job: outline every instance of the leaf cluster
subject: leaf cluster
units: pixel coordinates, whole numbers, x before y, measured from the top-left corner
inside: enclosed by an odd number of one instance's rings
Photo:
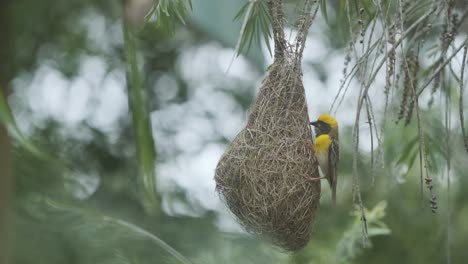
[[[265,0],[258,0],[254,1],[248,1],[239,11],[235,16],[234,20],[240,20],[243,16],[242,26],[238,42],[236,49],[237,55],[238,55],[244,51],[248,52],[254,40],[256,41],[257,45],[261,44],[263,40],[271,56],[272,53],[271,46],[269,41],[271,37],[271,32],[270,28],[271,24],[271,17],[268,11],[267,4]]]
[[[154,21],[155,26],[159,29],[166,32],[174,32],[177,21],[185,25],[185,20],[188,14],[189,10],[193,10],[192,4],[192,0],[154,0],[154,3],[149,12],[145,18],[146,23]]]

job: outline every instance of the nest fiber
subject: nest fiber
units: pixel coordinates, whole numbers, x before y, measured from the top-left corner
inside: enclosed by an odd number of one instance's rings
[[[276,59],[270,68],[257,97],[246,127],[238,134],[221,158],[215,171],[216,188],[227,205],[243,226],[250,232],[271,239],[274,243],[287,250],[297,250],[303,247],[308,243],[312,230],[312,225],[318,205],[320,196],[320,181],[309,179],[319,177],[318,166],[312,145],[312,137],[302,81],[300,68],[294,60],[282,59]]]

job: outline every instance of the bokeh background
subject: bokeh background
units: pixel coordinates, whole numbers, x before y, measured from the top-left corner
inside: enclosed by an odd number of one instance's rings
[[[464,149],[457,115],[458,83],[448,78],[441,89],[420,99],[421,115],[430,167],[438,209],[432,212],[429,201],[431,195],[420,177],[416,124],[396,123],[399,99],[390,100],[388,116],[383,121],[385,70],[378,75],[370,92],[378,125],[385,128],[380,149],[371,137],[367,116],[360,121],[359,181],[369,226],[368,246],[363,248],[360,218],[355,212],[352,194],[352,134],[360,85],[357,79],[351,81],[346,95],[335,111],[340,124],[341,163],[337,207],[331,208],[329,187],[322,183],[322,197],[311,242],[301,252],[289,253],[244,232],[215,193],[214,169],[225,148],[245,123],[250,106],[272,59],[265,44],[255,45],[235,58],[241,22],[232,20],[245,2],[222,0],[194,0],[184,24],[176,23],[172,32],[160,30],[153,20],[143,26],[138,20],[147,13],[153,3],[145,1],[70,0],[66,1],[3,0],[0,5],[0,86],[2,93],[0,107],[0,132],[1,250],[5,263],[61,264],[66,263],[183,263],[189,260],[193,263],[450,263],[465,263],[468,258],[468,211],[467,155]],[[303,62],[304,82],[311,120],[329,110],[341,86],[348,53],[349,33],[340,26],[339,13],[340,1],[330,1],[325,12],[320,12],[311,29]],[[135,105],[129,85],[128,64],[133,53],[141,76],[143,105]],[[123,23],[126,12],[131,12],[136,29],[133,35],[135,47],[129,49]],[[153,200],[142,188],[141,175],[155,179],[156,192]],[[135,119],[148,117],[150,136],[135,132]],[[450,64],[458,75],[462,69],[463,56],[460,52]],[[453,42],[456,47],[467,38],[462,26]],[[147,173],[140,165],[146,154],[151,164]],[[434,35],[428,42],[437,43],[439,35]],[[135,115],[139,106],[143,114]]]

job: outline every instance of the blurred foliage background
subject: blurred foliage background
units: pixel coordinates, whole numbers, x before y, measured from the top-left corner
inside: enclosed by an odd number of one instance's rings
[[[465,246],[468,242],[468,196],[463,190],[468,188],[468,179],[464,176],[468,166],[458,119],[458,107],[460,79],[456,79],[466,62],[460,52],[434,92],[420,100],[419,120],[424,125],[425,169],[419,161],[420,146],[418,124],[396,124],[400,99],[390,100],[388,117],[376,110],[377,124],[384,132],[381,146],[370,145],[371,135],[366,117],[356,123],[361,130],[359,148],[359,181],[368,224],[369,239],[367,247],[362,245],[360,215],[355,211],[352,192],[353,133],[359,86],[359,75],[336,111],[341,125],[341,158],[338,206],[332,209],[326,184],[311,242],[301,252],[287,253],[242,231],[214,192],[213,170],[223,150],[241,128],[271,58],[265,44],[255,43],[232,62],[243,19],[232,21],[246,1],[138,1],[78,0],[60,1],[2,0],[0,4],[0,250],[2,263],[298,263],[464,263],[468,256]],[[375,16],[372,1],[337,1],[320,1],[321,10],[312,28],[304,58],[304,79],[311,118],[328,110],[340,87],[349,57],[349,41],[360,41],[347,28],[361,28],[363,39],[371,29]],[[465,1],[441,1],[440,5],[457,14],[459,24],[450,50],[467,39]],[[420,11],[437,1],[414,1],[416,8],[397,9],[401,6],[413,7],[410,1],[376,1],[387,6],[390,14],[408,12],[408,25],[422,15]],[[440,46],[443,21],[433,25],[424,38],[429,48],[421,53],[421,68],[428,69],[435,65],[429,53]],[[385,71],[377,78],[370,95],[376,107],[384,104]],[[346,19],[347,4],[357,7],[351,15],[356,24],[350,27]],[[420,172],[431,178],[434,189],[430,194]],[[288,15],[294,14],[296,1],[287,1]],[[432,213],[429,201],[435,195],[438,208]],[[405,44],[408,49],[419,43],[410,39]],[[403,92],[395,88],[391,92],[396,98]],[[417,78],[427,77],[428,73],[423,71]]]

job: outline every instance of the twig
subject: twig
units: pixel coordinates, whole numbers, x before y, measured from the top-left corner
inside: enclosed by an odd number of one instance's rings
[[[275,44],[275,58],[280,59],[286,56],[285,52],[287,44],[284,33],[284,15],[282,7],[283,1],[281,0],[268,0],[268,6],[269,10],[272,20],[272,25],[273,37]]]
[[[368,81],[368,83],[361,87],[361,91],[359,97],[357,107],[354,127],[353,132],[353,182],[353,199],[356,198],[358,199],[358,203],[361,208],[361,212],[363,213],[362,218],[365,220],[365,218],[358,180],[358,174],[357,161],[358,157],[359,137],[359,127],[360,113],[363,106],[364,100],[366,96],[371,85],[375,79],[379,71],[387,59],[388,53],[387,53],[377,66],[376,69],[371,77]],[[395,44],[390,50],[391,51],[395,50],[402,42],[406,38],[410,32],[414,29],[423,21],[433,13],[437,9],[432,9],[428,12],[422,16],[405,31],[402,36]],[[362,220],[363,226],[363,230],[367,230],[366,222]],[[363,240],[367,239],[367,233],[363,235]]]
[[[466,135],[465,129],[464,116],[464,110],[463,106],[464,94],[464,73],[465,67],[468,62],[466,60],[468,48],[468,43],[466,43],[465,42],[462,62],[460,80],[460,89],[459,108],[460,122],[462,133],[463,140],[465,148],[465,149],[468,153],[468,139]]]
[[[370,107],[369,100],[368,96],[366,96],[366,106],[367,118],[369,126],[370,135],[371,147],[371,178],[372,186],[375,186],[375,172],[374,167],[375,169],[374,162],[374,143],[373,136],[372,119]]]
[[[445,66],[451,62],[451,61],[466,44],[468,42],[468,38],[466,39],[465,39],[464,43],[457,47],[451,56],[449,56],[446,60],[442,62],[439,66],[421,87],[417,93],[417,97],[419,97],[422,93],[437,75],[443,70]]]
[[[372,102],[373,101],[369,100],[365,103],[367,104],[368,102],[371,118],[372,123],[373,121],[374,132],[378,143],[377,148],[379,149],[382,145],[383,143],[381,135],[383,135],[383,131],[382,133],[381,131],[379,135],[379,131],[373,109]],[[382,161],[383,162],[383,153],[379,153],[381,152],[379,151],[376,156],[375,161],[376,165],[379,161]],[[372,173],[376,174],[375,173],[375,168],[374,166]]]
[[[305,8],[304,22],[298,30],[298,31],[295,42],[296,47],[300,49],[296,50],[297,53],[296,56],[296,63],[300,63],[305,45],[305,41],[306,41],[309,30],[310,27],[314,19],[315,18],[319,8],[319,4],[318,3],[315,10],[312,15],[310,12],[314,1],[309,0],[305,0],[304,8]]]
[[[395,50],[409,34],[418,25],[428,17],[436,10],[432,8],[432,10],[423,15],[404,32],[401,37],[389,51],[390,54],[390,52]],[[388,55],[385,55],[380,62],[376,68],[376,69],[371,77],[365,87],[364,94],[368,94],[367,93],[369,89],[386,60]],[[360,97],[358,104],[358,109],[361,109],[363,104],[364,98]]]
[[[333,113],[336,113],[337,110],[341,105],[349,89],[352,79],[360,68],[363,62],[367,60],[367,59],[372,53],[377,48],[381,41],[380,39],[377,41],[358,59],[356,64],[352,67],[350,73],[344,75],[343,79],[341,81],[340,87],[331,105],[329,112],[331,113],[334,108],[335,109]],[[351,55],[349,55],[353,50],[353,40],[349,45],[349,53],[346,58],[347,62],[344,63],[348,63],[351,59]],[[335,107],[335,103],[337,102],[338,98],[340,98],[339,102],[337,103],[336,108]],[[377,58],[377,56],[374,56],[374,63]],[[344,87],[344,93],[340,96],[342,91]],[[358,54],[355,53],[356,59]]]
[[[446,153],[445,158],[446,156],[447,172],[447,240],[446,242],[447,264],[451,264],[451,253],[450,249],[451,235],[450,229],[451,221],[451,216],[450,195],[451,183],[450,178],[451,166],[450,133],[451,120],[450,109],[451,94],[450,89],[447,89],[447,95],[445,98],[445,119],[446,141]]]

